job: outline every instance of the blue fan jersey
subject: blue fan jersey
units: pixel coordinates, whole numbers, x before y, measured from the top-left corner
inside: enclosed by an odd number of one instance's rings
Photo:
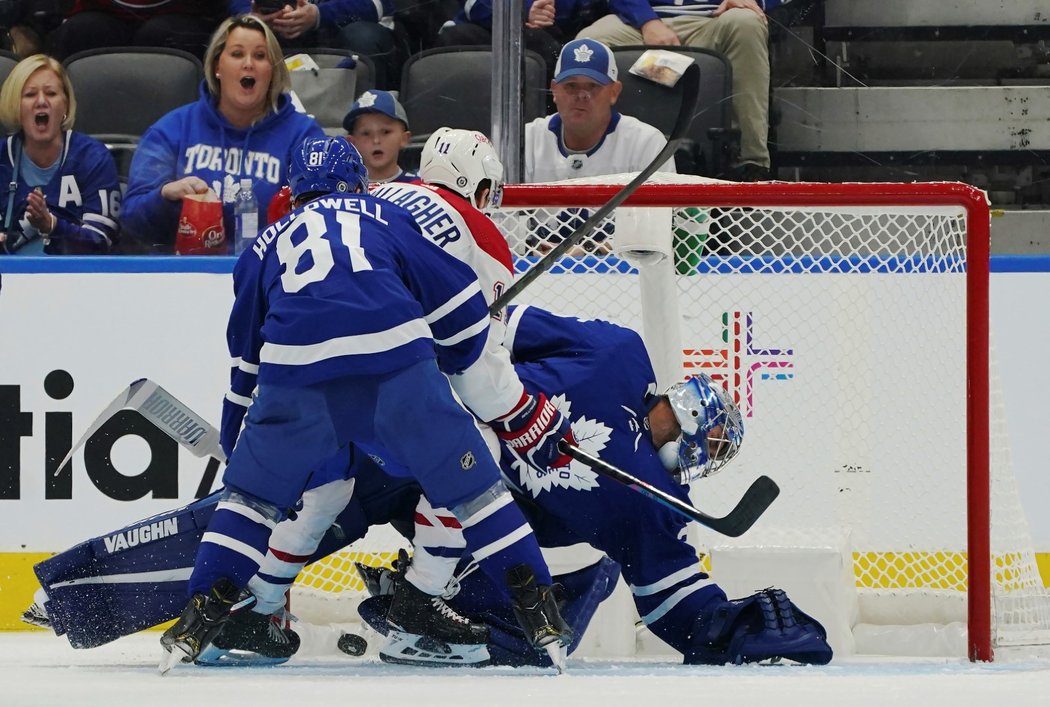
[[[417,224],[406,210],[366,194],[322,196],[267,227],[240,257],[234,269],[235,300],[226,334],[233,361],[231,388],[224,405],[222,436],[225,449],[231,450],[256,382],[289,386],[308,385],[349,375],[379,374],[402,369],[422,359],[435,358],[445,374],[459,373],[480,358],[487,335],[489,314],[475,275],[469,267],[424,239]]]
[[[260,224],[265,216],[265,208],[286,182],[291,151],[309,137],[325,137],[322,128],[310,117],[295,110],[287,93],[279,96],[277,108],[248,128],[237,128],[225,118],[202,82],[199,100],[176,109],[162,117],[143,135],[132,160],[122,216],[122,226],[129,237],[170,253],[174,244],[182,206],[182,201],[169,201],[160,194],[164,185],[191,175],[201,177],[223,202],[223,224],[228,243],[232,243],[235,230],[234,203],[241,179],[249,178],[256,201],[261,206]]]
[[[14,242],[16,234],[24,234],[30,241],[18,253],[27,255],[44,253],[53,254],[107,253],[116,239],[121,205],[121,190],[115,163],[107,148],[100,142],[82,133],[67,130],[59,163],[46,184],[28,184],[24,176],[26,157],[18,135],[6,139],[0,152],[0,207],[4,212],[3,221],[10,221],[9,232]],[[49,209],[58,219],[45,247],[44,239],[25,217],[28,193],[40,186]],[[11,181],[16,183],[12,213],[6,214]],[[11,179],[15,161],[21,163],[20,173]]]

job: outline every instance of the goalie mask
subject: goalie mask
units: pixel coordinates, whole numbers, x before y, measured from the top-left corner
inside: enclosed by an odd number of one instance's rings
[[[307,138],[292,154],[289,166],[289,182],[293,202],[298,200],[303,194],[316,193],[325,194],[367,192],[368,186],[367,170],[357,149],[344,138]]]
[[[501,200],[504,174],[503,165],[490,141],[481,132],[443,127],[435,131],[425,143],[421,155],[419,174],[424,182],[444,186],[466,198],[477,208],[481,208],[475,197],[479,185],[486,180],[491,181],[489,206],[499,206]]]
[[[675,417],[682,430],[677,440],[665,444],[659,451],[659,455],[666,468],[674,471],[679,483],[687,483],[716,473],[737,455],[744,435],[744,428],[740,411],[726,390],[704,373],[669,387],[665,394]]]

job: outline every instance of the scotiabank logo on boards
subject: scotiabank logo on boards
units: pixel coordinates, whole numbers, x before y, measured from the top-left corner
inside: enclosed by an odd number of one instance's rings
[[[683,350],[685,372],[700,372],[709,374],[713,380],[723,382],[746,418],[752,418],[755,410],[754,391],[754,380],[789,380],[794,378],[794,349],[788,348],[762,347],[755,342],[753,334],[753,312],[734,311],[722,313],[722,347]]]
[[[148,496],[154,499],[177,499],[179,494],[178,481],[178,443],[133,410],[120,410],[102,425],[85,443],[74,459],[81,455],[87,479],[73,473],[74,461],[57,468],[74,444],[74,421],[72,412],[54,412],[34,413],[23,408],[22,385],[0,385],[0,501],[24,499],[23,482],[32,474],[43,474],[43,499],[73,499],[74,492],[83,493],[83,484],[89,483],[100,492],[115,500],[134,501]],[[149,461],[145,468],[136,468],[134,474],[123,473],[114,464],[112,451],[117,441],[129,435],[140,437],[149,448]],[[74,379],[67,371],[58,369],[46,374],[42,390],[51,400],[66,400],[74,390]],[[42,437],[44,444],[44,468],[29,468],[23,464],[22,448],[24,439]],[[196,497],[207,495],[218,468],[217,460],[208,460]],[[86,427],[91,420],[77,420],[79,429]]]

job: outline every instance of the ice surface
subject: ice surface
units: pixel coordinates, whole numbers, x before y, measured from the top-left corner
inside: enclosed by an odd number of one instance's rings
[[[985,706],[1020,707],[1050,706],[1050,659],[1021,650],[1000,663],[974,664],[952,659],[853,659],[824,667],[782,666],[696,667],[679,665],[665,658],[655,661],[569,659],[569,672],[557,677],[552,671],[499,668],[465,669],[425,669],[383,664],[372,654],[358,659],[339,655],[298,656],[290,663],[274,668],[204,668],[181,664],[162,678],[156,668],[160,653],[157,633],[138,634],[96,649],[74,651],[65,639],[41,632],[0,634],[0,705],[11,707],[46,705],[110,706],[117,705],[258,705],[464,707],[478,705],[536,707],[610,707],[622,705],[633,707],[818,707],[822,706],[935,707]]]

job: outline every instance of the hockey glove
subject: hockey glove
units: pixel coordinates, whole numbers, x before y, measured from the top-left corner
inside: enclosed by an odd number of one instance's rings
[[[552,468],[566,467],[572,459],[558,449],[558,442],[563,440],[575,446],[576,441],[572,434],[569,422],[542,392],[534,396],[525,393],[516,408],[508,415],[494,421],[490,424],[498,437],[518,456],[534,467],[542,471]]]

